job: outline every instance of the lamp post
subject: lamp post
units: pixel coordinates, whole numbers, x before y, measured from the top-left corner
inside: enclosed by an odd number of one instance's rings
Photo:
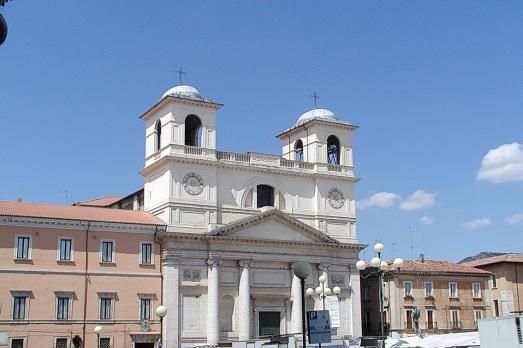
[[[96,325],[94,329],[94,332],[97,336],[97,348],[100,348],[100,335],[103,330],[103,327],[100,325]]]
[[[293,271],[295,276],[300,279],[301,286],[302,318],[302,333],[303,347],[306,348],[306,333],[305,326],[306,328],[305,311],[305,280],[309,275],[311,271],[311,267],[309,263],[305,261],[298,261],[293,264]]]
[[[165,306],[161,305],[157,307],[155,311],[156,315],[160,318],[160,346],[164,347],[163,346],[163,319],[167,314],[167,309]]]
[[[384,337],[384,331],[383,314],[384,310],[383,305],[383,280],[385,275],[392,276],[394,274],[388,271],[389,264],[385,261],[381,261],[381,256],[383,252],[385,247],[382,243],[376,243],[374,246],[374,250],[378,256],[372,258],[370,261],[370,265],[373,269],[368,273],[364,275],[362,273],[361,278],[366,279],[372,276],[378,276],[379,292],[379,302],[380,320],[381,336]],[[393,267],[399,271],[404,265],[404,260],[401,258],[395,258],[393,261]],[[364,271],[367,267],[367,262],[363,260],[356,261],[356,268],[360,271]]]
[[[306,289],[306,294],[310,297],[315,299],[320,299],[322,302],[322,307],[324,311],[326,308],[325,303],[325,299],[330,295],[333,293],[338,296],[341,292],[341,288],[337,286],[332,289],[332,291],[329,287],[325,287],[325,284],[327,280],[327,276],[324,272],[318,279],[321,285],[315,288],[316,289],[310,288]],[[316,298],[312,297],[316,294],[318,297]],[[321,343],[319,343],[319,347],[321,348]]]

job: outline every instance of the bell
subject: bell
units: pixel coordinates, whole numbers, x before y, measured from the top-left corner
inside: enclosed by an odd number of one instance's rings
[[[8,30],[7,22],[5,20],[2,14],[0,14],[0,45],[5,41],[7,36]]]

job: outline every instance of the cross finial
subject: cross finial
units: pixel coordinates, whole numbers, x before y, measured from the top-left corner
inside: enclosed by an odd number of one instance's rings
[[[317,95],[316,91],[311,95],[311,99],[312,97],[314,101],[314,108],[317,108],[317,99],[320,99],[320,97],[321,96]]]
[[[178,75],[179,84],[181,85],[182,83],[182,76],[186,74],[186,72],[184,72],[181,66],[180,66],[178,70],[175,71]]]
[[[65,190],[63,196],[64,196],[66,205],[68,205],[68,200],[71,196],[72,195],[68,193],[68,190]]]

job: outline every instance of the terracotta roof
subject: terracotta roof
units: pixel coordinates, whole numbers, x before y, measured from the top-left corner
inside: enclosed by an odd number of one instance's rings
[[[443,274],[462,274],[479,275],[483,275],[487,276],[491,274],[490,272],[464,265],[452,263],[447,261],[431,260],[405,260],[405,264],[403,268],[401,268],[401,273],[420,273]],[[392,271],[392,265],[391,268]]]
[[[53,205],[49,204],[27,203],[4,201],[0,201],[0,216],[13,216],[73,220],[80,220],[132,224],[155,225],[166,225],[163,221],[149,213],[137,210],[131,210],[115,209],[92,207]]]
[[[499,263],[523,263],[523,254],[517,254],[513,253],[511,254],[507,254],[496,256],[481,259],[463,263],[465,265],[470,267],[474,267],[492,264]]]
[[[123,197],[117,196],[106,196],[108,197],[103,197],[101,198],[83,201],[77,202],[73,205],[78,206],[88,206],[103,207],[107,207],[120,200]]]

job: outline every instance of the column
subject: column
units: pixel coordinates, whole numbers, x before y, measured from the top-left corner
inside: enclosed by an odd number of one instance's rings
[[[301,283],[299,278],[295,276],[293,271],[291,267],[291,271],[293,275],[291,289],[291,299],[292,303],[291,314],[291,331],[290,333],[294,334],[298,334],[302,332],[302,304]]]
[[[252,320],[251,315],[252,313],[250,295],[250,269],[253,265],[253,260],[239,260],[240,271],[239,292],[239,340],[243,341],[251,339],[251,329],[250,325]]]
[[[163,335],[162,339],[164,347],[168,347],[179,348],[179,263],[177,258],[172,255],[173,249],[169,247],[169,243],[167,243],[165,248],[162,263],[163,261],[163,275],[164,279],[163,284],[163,304],[167,309],[167,315],[163,320],[163,327],[162,329]]]
[[[360,337],[362,334],[362,330],[361,323],[362,319],[361,310],[361,297],[360,276],[360,272],[357,270],[353,271],[349,269],[350,279],[350,284],[352,291],[350,298],[351,311],[352,313],[350,320],[351,320],[351,334],[355,337]]]
[[[222,261],[212,256],[207,260],[208,268],[208,275],[207,284],[208,288],[207,301],[207,344],[210,346],[217,346],[219,339],[219,266]]]

